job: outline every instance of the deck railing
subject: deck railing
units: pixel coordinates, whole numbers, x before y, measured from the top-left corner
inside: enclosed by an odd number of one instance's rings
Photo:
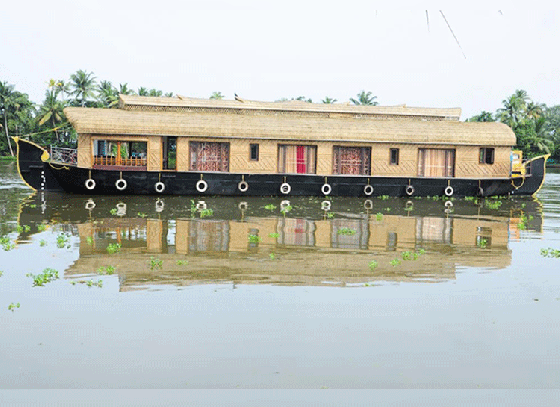
[[[53,162],[69,164],[76,165],[77,163],[77,149],[67,148],[58,147],[50,146],[50,160]]]
[[[122,166],[143,167],[147,166],[147,159],[145,158],[139,157],[119,158],[111,156],[94,156],[94,165],[105,166]]]

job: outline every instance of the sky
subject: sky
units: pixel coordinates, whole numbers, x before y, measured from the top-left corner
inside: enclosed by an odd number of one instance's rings
[[[115,86],[123,82],[136,91],[139,87],[154,88],[184,96],[206,98],[218,91],[231,100],[236,92],[243,99],[268,101],[303,96],[319,102],[328,96],[344,103],[363,90],[372,92],[380,104],[431,107],[461,107],[463,120],[484,110],[493,112],[517,89],[525,89],[533,101],[551,106],[560,104],[559,6],[534,7],[535,3],[522,3],[525,7],[497,8],[471,8],[440,8],[428,9],[415,2],[415,8],[380,9],[377,3],[369,1],[235,1],[54,0],[47,2],[10,1],[0,6],[0,81],[6,81],[38,103],[42,101],[50,79],[69,79],[71,74],[80,69],[93,73],[97,80],[110,80]],[[445,20],[451,25],[460,47]]]

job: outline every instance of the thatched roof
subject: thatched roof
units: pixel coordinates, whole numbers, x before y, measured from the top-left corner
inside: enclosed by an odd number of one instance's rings
[[[166,136],[251,139],[267,139],[295,141],[371,142],[466,145],[513,146],[516,142],[515,135],[509,127],[500,123],[477,123],[453,121],[385,120],[372,120],[349,117],[304,117],[285,114],[245,115],[218,109],[210,111],[169,111],[109,109],[69,107],[64,112],[78,133],[85,134],[112,135],[151,135]],[[159,98],[146,98],[152,100]]]
[[[357,115],[375,118],[395,118],[438,120],[460,120],[461,108],[429,108],[409,107],[405,105],[393,106],[358,106],[347,103],[326,104],[322,103],[309,103],[297,100],[281,102],[268,102],[245,100],[215,100],[181,97],[146,97],[126,95],[119,95],[119,108],[126,110],[149,111],[147,110],[166,111],[207,110],[223,110],[231,112],[243,112],[247,114],[253,112],[280,112],[285,114],[290,113],[313,116],[328,116],[332,114],[348,115],[352,116]]]

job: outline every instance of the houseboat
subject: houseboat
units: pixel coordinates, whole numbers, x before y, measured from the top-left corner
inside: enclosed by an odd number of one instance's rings
[[[167,98],[120,95],[118,109],[67,107],[64,112],[77,133],[77,149],[47,149],[23,139],[17,139],[19,173],[30,188],[92,195],[119,194],[260,196],[343,196],[362,197],[387,196],[456,196],[533,195],[544,181],[546,155],[521,163],[520,152],[512,151],[517,139],[509,127],[501,123],[475,123],[459,121],[461,111],[457,108],[418,108],[403,106],[353,106],[345,104],[316,104],[297,101],[285,102],[260,102],[244,100],[210,100],[179,97]]]

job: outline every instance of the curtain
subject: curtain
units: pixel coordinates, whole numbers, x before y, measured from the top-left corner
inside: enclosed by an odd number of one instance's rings
[[[334,146],[333,174],[365,175],[370,175],[371,166],[370,165],[371,149],[368,147],[346,147]]]
[[[454,177],[455,150],[451,149],[419,149],[418,166],[418,176],[427,177]]]
[[[303,174],[316,174],[316,164],[317,146],[291,145],[279,145],[278,164],[278,172],[282,173]]]
[[[229,143],[205,142],[191,142],[190,145],[191,158],[190,171],[206,171],[229,172]]]

